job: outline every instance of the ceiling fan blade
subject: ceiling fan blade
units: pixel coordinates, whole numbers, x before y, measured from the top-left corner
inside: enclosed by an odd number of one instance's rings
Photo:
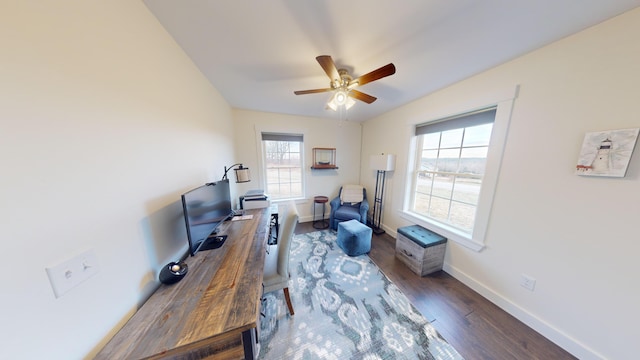
[[[349,83],[349,87],[352,84],[357,83],[358,86],[360,86],[373,81],[395,74],[396,69],[393,63],[390,63],[386,65],[368,73],[359,77],[359,78],[353,80]]]
[[[368,104],[370,104],[376,100],[377,98],[367,94],[361,92],[356,90],[351,90],[348,95],[356,99],[364,102]]]
[[[295,96],[296,95],[300,95],[309,94],[327,92],[335,90],[331,88],[325,88],[323,89],[316,89],[308,90],[294,91]]]
[[[334,62],[333,61],[330,55],[321,55],[316,57],[316,59],[325,72],[329,77],[332,82],[335,80],[339,80],[340,76]]]

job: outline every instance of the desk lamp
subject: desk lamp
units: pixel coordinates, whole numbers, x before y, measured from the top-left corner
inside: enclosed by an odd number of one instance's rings
[[[238,166],[234,170],[236,174],[236,183],[240,183],[249,182],[251,181],[250,176],[249,168],[243,167],[243,164],[239,163],[232,165],[229,167],[225,166],[224,174],[222,178],[222,180],[227,180],[228,178],[227,173],[235,167]]]

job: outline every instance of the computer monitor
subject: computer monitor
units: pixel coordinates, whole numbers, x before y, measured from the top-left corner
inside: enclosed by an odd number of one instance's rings
[[[181,196],[189,246],[189,251],[191,256],[195,256],[198,251],[214,249],[221,246],[224,239],[216,235],[218,226],[233,215],[231,200],[229,180],[223,180],[207,184],[191,190]]]

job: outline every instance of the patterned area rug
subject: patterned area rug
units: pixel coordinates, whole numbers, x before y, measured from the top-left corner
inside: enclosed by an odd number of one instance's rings
[[[365,360],[388,359],[462,359],[455,349],[444,340],[424,317],[366,255],[351,257],[345,255],[336,243],[336,233],[329,230],[295,235],[291,247],[290,264],[291,274],[290,289],[295,315],[289,316],[282,290],[266,293],[262,311],[266,315],[261,319],[259,359],[361,359]]]

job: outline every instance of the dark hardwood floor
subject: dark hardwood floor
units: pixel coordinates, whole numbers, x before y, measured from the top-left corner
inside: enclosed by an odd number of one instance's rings
[[[412,272],[395,257],[395,239],[386,233],[381,235],[373,235],[370,257],[393,282],[397,285],[438,331],[466,360],[485,359],[576,359],[571,355],[448,274],[443,271],[421,277]],[[313,228],[311,222],[297,224],[296,233],[305,233],[319,230]]]

